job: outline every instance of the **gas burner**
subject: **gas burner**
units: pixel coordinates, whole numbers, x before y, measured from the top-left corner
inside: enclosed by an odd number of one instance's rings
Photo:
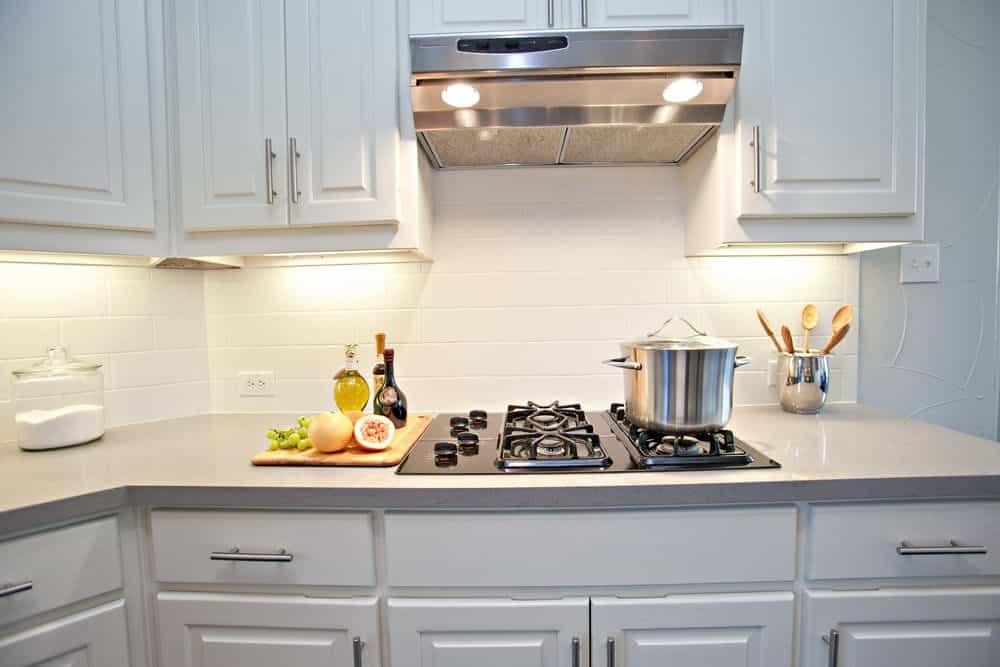
[[[611,465],[611,460],[602,447],[600,440],[579,404],[561,406],[558,402],[542,405],[528,401],[527,405],[510,405],[506,414],[503,430],[499,437],[498,457],[497,464],[501,469],[524,468],[558,468],[605,467]]]
[[[579,403],[562,406],[556,401],[546,405],[542,405],[529,401],[526,406],[512,405],[508,407],[505,421],[506,425],[525,427],[547,432],[558,431],[564,428],[573,427],[586,423],[586,417]]]
[[[780,467],[777,463],[735,438],[731,431],[723,430],[699,433],[664,433],[641,428],[629,422],[622,404],[612,404],[607,414],[610,423],[621,441],[625,443],[636,466],[641,469],[660,470],[687,468],[732,468],[755,467]]]

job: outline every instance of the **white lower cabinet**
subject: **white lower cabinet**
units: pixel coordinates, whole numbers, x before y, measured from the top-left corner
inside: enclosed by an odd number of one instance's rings
[[[233,665],[248,667],[375,667],[380,665],[376,599],[372,598],[330,599],[277,595],[243,595],[164,592],[157,596],[161,667],[219,667]]]
[[[589,634],[589,598],[567,598],[555,600],[465,599],[390,599],[389,604],[390,652],[393,667],[588,667],[587,645]]]
[[[129,663],[124,601],[120,600],[46,623],[0,640],[0,665],[7,667],[47,666],[52,667],[127,667]]]
[[[701,667],[790,667],[792,657],[794,597],[791,592],[768,593],[672,595],[660,598],[625,599],[601,597],[592,600],[591,653],[593,667],[659,667],[665,665],[697,665]]]
[[[995,667],[1000,664],[1000,588],[964,588],[860,591],[856,592],[806,591],[804,601],[804,622],[800,640],[800,663],[802,667],[881,667],[894,666],[919,667]]]

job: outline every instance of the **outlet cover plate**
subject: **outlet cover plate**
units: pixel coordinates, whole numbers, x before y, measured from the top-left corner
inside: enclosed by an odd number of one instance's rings
[[[935,243],[909,244],[901,247],[900,262],[900,283],[935,283],[940,282],[940,245]]]
[[[247,371],[238,373],[239,396],[274,396],[274,384],[275,380],[273,371]]]

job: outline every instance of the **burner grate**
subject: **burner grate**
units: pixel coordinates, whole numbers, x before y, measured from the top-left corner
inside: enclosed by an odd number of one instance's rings
[[[600,440],[579,404],[562,405],[557,401],[544,405],[528,401],[527,405],[510,405],[507,410],[503,430],[499,437],[497,465],[502,469],[515,468],[556,468],[605,467],[611,465],[611,460],[602,447]]]

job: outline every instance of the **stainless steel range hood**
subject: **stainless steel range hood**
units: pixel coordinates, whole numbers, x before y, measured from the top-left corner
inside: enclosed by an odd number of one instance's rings
[[[688,27],[650,30],[580,30],[411,37],[411,96],[415,126],[422,147],[435,168],[600,164],[678,164],[695,151],[720,123],[740,69],[743,27]]]

